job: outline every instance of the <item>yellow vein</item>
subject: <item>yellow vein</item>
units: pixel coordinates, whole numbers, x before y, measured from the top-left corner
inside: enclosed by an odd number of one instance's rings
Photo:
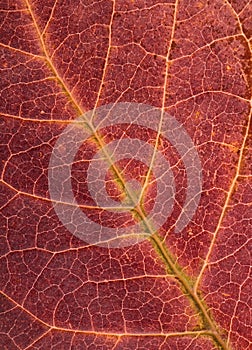
[[[181,274],[170,258],[168,253],[165,250],[161,243],[159,238],[156,235],[151,237],[151,240],[156,244],[158,249],[168,265],[172,267],[173,271],[178,277],[184,286],[187,291],[191,295],[205,317],[209,326],[210,326],[214,333],[214,337],[221,346],[225,349],[227,348],[217,331],[204,306],[199,298],[197,294],[192,293],[190,284]],[[48,55],[47,55],[44,43],[40,35],[41,42],[43,46],[49,62],[59,81],[69,96],[75,104],[76,107],[79,113],[83,114],[81,109],[71,95],[69,91],[53,66]],[[152,232],[152,228],[148,225],[150,224],[146,221],[145,215],[143,215],[141,208],[138,208],[138,213],[143,220],[149,232]],[[164,91],[162,105],[162,112],[161,117],[163,117],[165,102],[167,83],[167,79],[165,79]],[[39,34],[38,28],[30,7],[28,1],[26,0],[32,16],[36,27],[37,27],[38,33]],[[158,132],[161,133],[162,120],[160,120],[159,128]],[[157,149],[158,143],[158,137],[156,140],[156,144],[155,148]],[[102,147],[101,141],[97,136],[97,140]],[[90,129],[95,133],[93,129],[92,125],[89,125]],[[119,179],[122,180],[120,174],[117,174]],[[178,6],[176,2],[175,13],[176,14],[177,5]],[[175,20],[173,26],[173,32],[175,27]],[[168,70],[166,70],[166,78],[168,74]],[[155,156],[155,150],[152,155]],[[165,67],[168,69],[168,66]],[[110,157],[107,158],[110,160]],[[108,156],[107,154],[104,155]]]
[[[66,93],[69,98],[73,103],[75,108],[80,116],[84,116],[85,120],[86,127],[90,130],[101,149],[106,158],[111,166],[114,173],[117,177],[120,182],[131,200],[134,199],[134,193],[132,196],[128,188],[125,188],[124,184],[124,180],[121,175],[119,171],[113,163],[110,156],[104,147],[104,144],[101,138],[100,138],[92,124],[86,117],[84,112],[79,105],[63,80],[58,73],[52,62],[50,57],[47,52],[47,50],[39,29],[34,15],[31,7],[28,0],[25,0],[30,13],[40,41],[42,47],[47,61],[51,70],[52,70],[54,74],[62,88]]]
[[[45,57],[37,54],[31,53],[27,51],[21,50],[23,49],[16,48],[6,44],[0,43],[0,46],[10,50],[15,51],[19,53],[21,53],[28,56],[33,56],[31,57],[40,59],[45,60]]]
[[[93,111],[91,118],[91,122],[92,122],[95,112],[96,108],[97,108],[102,91],[104,84],[104,82],[108,65],[109,57],[112,45],[112,28],[113,18],[115,11],[115,0],[113,0],[112,12],[110,22],[108,28],[109,33],[108,36],[108,47],[105,59],[102,77],[101,80],[101,81],[97,95],[96,101],[94,106]]]
[[[243,30],[242,24],[239,17],[237,13],[233,7],[230,1],[226,0],[225,1],[225,2],[230,9],[233,13],[237,20],[240,31],[243,37],[244,37],[248,44],[249,46],[249,41],[245,34]]]
[[[52,71],[69,98],[73,103],[76,109],[81,116],[84,112],[80,107],[68,88],[60,76],[55,68],[47,51],[46,47],[36,20],[29,2],[29,0],[25,0],[30,14],[32,18],[33,22],[39,38],[40,43],[49,66]]]
[[[73,119],[74,120],[58,119],[42,119],[28,118],[24,118],[20,116],[8,114],[6,113],[0,112],[0,115],[4,116],[8,118],[11,118],[19,120],[23,122],[45,123],[51,124],[50,123],[68,124],[72,124],[74,123],[83,125],[83,123],[84,122]],[[240,100],[245,102],[250,103],[251,99],[247,99],[229,92],[218,90],[207,90],[188,97],[182,100],[180,100],[171,105],[167,106],[167,110],[169,110],[179,105],[192,99],[196,98],[205,94],[221,94],[226,95],[230,97],[239,99]],[[44,56],[43,59],[45,59]]]
[[[72,124],[76,121],[72,120],[56,119],[42,119],[28,118],[24,118],[20,116],[4,113],[0,112],[0,117],[1,115],[3,116],[10,119],[14,119],[18,120],[22,122],[26,122],[41,123],[46,123],[50,124],[50,123],[66,124]],[[78,123],[80,124],[82,123],[80,122]],[[79,122],[75,122],[77,123]]]
[[[46,327],[54,331],[62,331],[72,333],[85,334],[89,335],[90,334],[101,336],[128,337],[126,336],[137,337],[147,337],[145,336],[151,337],[155,336],[168,337],[173,337],[182,336],[180,337],[189,336],[196,336],[203,335],[212,336],[212,332],[208,330],[185,331],[183,332],[171,332],[163,333],[159,332],[139,333],[133,333],[129,332],[123,333],[114,333],[91,330],[87,330],[71,329],[61,327],[53,326],[47,323],[40,319],[36,316],[32,312],[28,310],[23,308],[20,304],[3,292],[1,291],[0,293],[8,300],[28,314],[34,319],[42,323]]]
[[[238,39],[243,36],[243,35],[239,33],[237,34],[230,35],[223,37],[217,38],[199,47],[193,51],[189,54],[187,54],[168,60],[173,63],[181,60],[185,58],[189,58],[193,56],[197,53],[201,51],[201,50],[205,50],[207,48],[211,48],[212,45],[219,42],[231,40],[229,39]]]
[[[170,55],[172,43],[174,38],[176,22],[178,5],[178,0],[176,0],[176,2],[174,6],[174,11],[173,22],[171,31],[171,35],[168,46],[167,51],[166,62],[165,75],[164,82],[163,95],[162,102],[162,106],[159,125],[158,127],[157,136],[155,142],[152,158],[150,162],[150,167],[149,165],[148,171],[146,175],[144,184],[143,184],[141,192],[139,198],[139,202],[141,202],[144,193],[148,184],[149,179],[154,162],[158,147],[159,139],[162,131],[163,117],[164,119],[165,110],[165,106],[168,82],[169,63],[168,62]]]
[[[51,332],[51,329],[50,328],[47,330],[42,334],[33,340],[34,341],[30,343],[26,348],[22,349],[23,350],[33,349],[34,350],[34,349],[33,345],[39,341],[40,340],[44,338],[47,334]]]
[[[225,203],[218,222],[215,232],[213,233],[213,237],[207,254],[200,272],[194,286],[194,290],[195,292],[198,290],[199,284],[205,270],[208,265],[211,253],[212,253],[217,237],[219,231],[223,222],[225,214],[232,196],[232,194],[235,188],[236,183],[239,177],[239,174],[241,167],[243,155],[245,150],[246,142],[248,138],[249,132],[251,125],[251,121],[252,109],[251,109],[246,130],[246,134],[245,134],[241,148],[240,155],[239,157],[235,175],[231,184],[231,186],[226,198]],[[252,101],[251,103],[251,108],[252,106]]]
[[[218,331],[218,329],[209,315],[206,308],[201,299],[198,295],[193,289],[191,283],[187,280],[187,276],[183,276],[178,267],[174,264],[170,255],[166,248],[162,245],[160,238],[156,234],[149,238],[153,243],[153,244],[159,252],[166,264],[166,265],[170,267],[179,280],[182,285],[185,289],[185,290],[192,299],[195,305],[201,313],[203,317],[205,322],[204,322],[206,327],[210,327],[213,337],[217,343],[221,346],[223,350],[229,350],[225,342],[222,338]]]
[[[67,202],[54,200],[50,198],[43,197],[35,194],[26,192],[19,190],[5,181],[3,178],[0,178],[0,182],[2,183],[12,190],[16,192],[16,194],[26,196],[35,199],[44,201],[57,204],[64,204],[64,205],[76,207],[77,206],[84,209],[89,209],[94,210],[101,209],[100,207],[93,205],[82,204],[76,203]],[[125,211],[130,210],[133,208],[130,206],[120,206],[116,207],[116,206],[111,207],[107,206],[105,206],[101,208],[105,210]],[[9,200],[11,201],[17,195],[15,195]],[[8,203],[4,205],[6,206]]]
[[[42,33],[41,32],[41,36],[45,36],[43,35],[45,34],[47,29],[49,25],[51,20],[53,17],[56,7],[58,0],[55,0],[55,2],[51,11],[50,16],[46,24]]]

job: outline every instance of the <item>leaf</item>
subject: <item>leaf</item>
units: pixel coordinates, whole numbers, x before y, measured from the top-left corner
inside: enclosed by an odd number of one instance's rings
[[[230,0],[170,1],[142,0],[60,1],[17,0],[1,3],[1,28],[0,41],[1,61],[0,102],[1,124],[1,327],[1,349],[199,349],[246,350],[251,349],[251,206],[251,45],[251,2]]]

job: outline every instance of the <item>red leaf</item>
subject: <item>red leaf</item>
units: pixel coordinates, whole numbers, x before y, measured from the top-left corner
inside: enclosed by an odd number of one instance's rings
[[[251,106],[251,22],[252,4],[250,0],[176,1],[136,0],[62,1],[17,0],[0,4],[1,27],[0,32],[1,75],[0,86],[1,140],[1,310],[0,343],[2,349],[160,349],[251,350],[251,233],[252,229]]]

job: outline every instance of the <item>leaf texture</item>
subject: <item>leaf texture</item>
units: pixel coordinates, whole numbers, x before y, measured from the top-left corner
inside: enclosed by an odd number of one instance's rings
[[[2,349],[82,349],[239,350],[252,350],[251,293],[252,171],[251,164],[251,66],[252,2],[248,0],[186,0],[103,0],[97,1],[81,0],[17,0],[0,2],[0,35],[1,193],[0,197],[1,257],[1,308],[0,343]],[[91,110],[95,113],[86,123],[92,129],[98,109],[109,104],[127,103],[152,106],[160,111],[159,129],[151,130],[155,120],[146,118],[146,126],[136,126],[138,118],[131,123],[104,125],[94,130],[76,152],[71,170],[71,184],[78,205],[88,218],[111,231],[143,220],[143,240],[114,248],[92,244],[72,234],[66,225],[59,218],[49,186],[50,160],[60,137],[67,127]],[[144,143],[152,147],[154,157],[160,152],[169,163],[174,175],[176,194],[172,211],[158,230],[153,230],[151,222],[142,219],[153,209],[159,190],[158,184],[167,170],[157,176],[150,156],[150,168],[139,160],[127,158],[110,163],[114,155],[112,150],[103,155],[110,167],[105,177],[107,195],[116,203],[117,212],[99,210],[91,197],[87,181],[87,173],[95,154],[107,144],[119,140],[141,140],[139,150]],[[188,224],[178,233],[175,228],[186,200],[188,181],[186,175],[187,167],[180,158],[179,145],[184,144],[182,139],[173,144],[163,135],[172,115],[190,137],[198,154],[202,169],[202,185],[198,207]],[[141,207],[121,215],[119,208],[141,192]],[[62,203],[67,217],[71,207],[69,203]],[[98,233],[91,230],[88,234],[92,237]],[[133,187],[125,187],[129,180]]]

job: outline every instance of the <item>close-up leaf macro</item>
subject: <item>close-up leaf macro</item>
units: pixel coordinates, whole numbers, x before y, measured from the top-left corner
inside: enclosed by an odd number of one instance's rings
[[[252,350],[252,123],[251,118],[252,57],[252,0],[0,0],[0,154],[1,158],[0,201],[1,292],[0,301],[0,350]]]

